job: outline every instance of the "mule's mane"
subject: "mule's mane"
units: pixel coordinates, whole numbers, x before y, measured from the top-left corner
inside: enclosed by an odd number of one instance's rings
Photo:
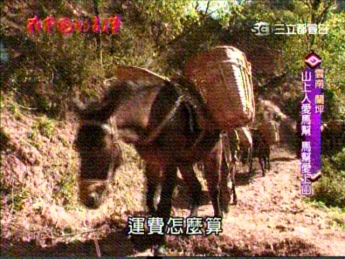
[[[122,103],[128,99],[136,93],[142,91],[152,88],[163,87],[160,85],[141,81],[137,83],[130,81],[120,81],[115,83],[115,85],[111,86],[109,90],[105,93],[103,98],[99,101],[91,102],[83,111],[79,111],[79,115],[82,120],[91,120],[103,122],[106,122]]]

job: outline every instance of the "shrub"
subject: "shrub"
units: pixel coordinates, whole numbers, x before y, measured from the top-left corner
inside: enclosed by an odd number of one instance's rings
[[[340,152],[330,158],[322,158],[323,165],[322,172],[323,176],[315,186],[314,190],[314,194],[312,199],[318,201],[322,201],[325,205],[330,206],[337,206],[341,208],[345,208],[345,154],[345,148]]]

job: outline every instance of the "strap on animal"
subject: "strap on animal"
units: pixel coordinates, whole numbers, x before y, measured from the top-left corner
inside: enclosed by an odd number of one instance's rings
[[[225,158],[225,162],[226,162],[228,168],[230,169],[231,167],[231,163],[230,159],[231,154],[230,147],[229,136],[227,132],[222,132],[221,135],[222,143],[222,147]]]
[[[108,123],[100,122],[102,121],[93,120],[89,120],[84,122],[84,124],[91,125],[99,126],[100,127],[109,134],[110,134],[112,143],[114,146],[114,148],[111,148],[111,162],[109,167],[109,171],[112,175],[105,180],[97,179],[82,179],[83,184],[87,186],[89,186],[97,184],[97,183],[102,184],[108,184],[113,175],[115,170],[115,166],[116,156],[120,156],[122,161],[122,150],[118,140],[118,131],[117,126],[116,119],[114,116],[109,118]]]
[[[175,114],[177,110],[180,106],[184,99],[184,97],[182,94],[175,102],[174,106],[173,107],[170,111],[165,117],[163,121],[145,138],[143,140],[139,141],[139,144],[144,145],[145,145],[153,141],[160,133],[164,127],[172,118]]]
[[[111,138],[113,145],[114,143],[114,148],[112,148],[111,155],[111,159],[110,172],[114,173],[115,169],[115,165],[116,155],[121,157],[121,159],[120,163],[122,163],[123,162],[122,151],[119,141],[118,130],[115,116],[113,116],[109,118],[108,123],[110,127],[111,134]],[[117,153],[116,151],[115,149],[117,149]]]
[[[108,184],[109,180],[107,179],[108,180],[92,179],[82,179],[83,184],[88,186],[93,185],[99,183],[104,184]]]

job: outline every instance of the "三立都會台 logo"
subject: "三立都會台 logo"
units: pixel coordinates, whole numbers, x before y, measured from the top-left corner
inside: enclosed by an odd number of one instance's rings
[[[271,32],[271,28],[269,23],[265,22],[258,22],[260,23],[255,23],[252,29],[252,33],[253,32],[256,34],[254,35],[261,36],[266,36],[270,34]]]

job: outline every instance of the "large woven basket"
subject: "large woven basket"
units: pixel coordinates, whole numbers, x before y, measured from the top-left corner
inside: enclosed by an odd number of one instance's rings
[[[229,46],[218,46],[193,58],[186,63],[185,70],[185,74],[188,79],[192,81],[204,100],[210,112],[222,130],[230,130],[235,128],[244,126],[253,121],[255,114],[255,107],[252,82],[251,69],[251,65],[247,60],[244,53],[236,48]]]

